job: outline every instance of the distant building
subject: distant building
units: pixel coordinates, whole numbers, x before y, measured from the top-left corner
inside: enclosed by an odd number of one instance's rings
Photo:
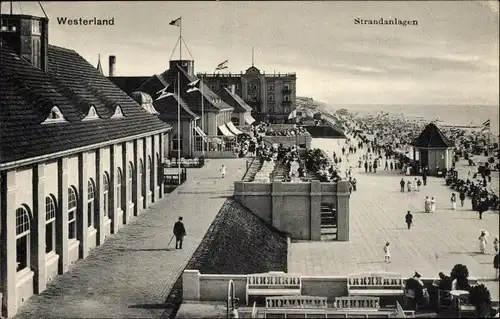
[[[239,74],[223,73],[210,74],[204,73],[198,73],[197,76],[202,79],[213,90],[218,91],[225,87],[230,88],[234,85],[236,94],[242,97],[245,102],[252,108],[252,116],[261,120],[266,120],[276,123],[284,123],[288,121],[288,116],[296,107],[296,73],[276,73],[270,74],[262,73],[256,66],[252,66],[244,72]]]
[[[2,295],[2,316],[13,317],[20,306],[34,294],[40,294],[56,276],[66,272],[78,259],[86,257],[91,249],[102,244],[111,233],[115,233],[143,210],[163,195],[163,172],[159,168],[168,146],[164,144],[171,127],[160,120],[145,97],[142,107],[117,87],[75,51],[48,44],[48,19],[25,15],[2,15],[0,30],[0,275],[0,291]]]

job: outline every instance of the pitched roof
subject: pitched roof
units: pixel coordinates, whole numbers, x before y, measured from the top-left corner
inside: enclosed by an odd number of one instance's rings
[[[199,246],[188,263],[186,269],[195,269],[205,274],[243,274],[260,273],[272,271],[287,271],[287,242],[286,235],[271,226],[234,200],[228,199],[223,205]]]
[[[434,123],[429,123],[420,134],[413,142],[413,146],[417,147],[434,148],[442,148],[453,147],[454,145],[442,132]]]
[[[107,78],[110,80],[118,87],[123,91],[128,94],[130,94],[133,92],[138,90],[143,83],[147,81],[150,77],[151,76],[115,76]]]
[[[166,130],[170,127],[155,116],[149,114],[143,109],[75,51],[55,46],[48,46],[49,64],[47,73],[38,69],[13,51],[3,40],[0,46],[0,127],[0,163],[6,163],[55,153],[160,130]],[[67,122],[62,123],[40,124],[48,118],[54,105],[59,108]],[[100,119],[88,121],[81,121],[88,113],[91,106],[95,107]],[[124,118],[110,119],[118,105],[121,107]]]
[[[181,119],[193,120],[201,118],[200,116],[191,111],[183,99],[179,98],[180,97],[176,94],[155,101],[155,108],[160,114],[159,118],[165,121],[169,121],[177,120],[178,115],[177,113],[179,105],[180,107],[180,115]]]
[[[234,107],[234,112],[241,113],[252,111],[252,108],[242,99],[237,94],[233,94],[230,89],[223,87],[218,93],[219,96],[229,105],[233,107]]]

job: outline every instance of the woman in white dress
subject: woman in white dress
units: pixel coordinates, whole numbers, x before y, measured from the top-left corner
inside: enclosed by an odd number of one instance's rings
[[[390,251],[390,244],[391,243],[387,242],[386,243],[383,250],[384,250],[384,259],[385,263],[389,263],[391,262],[390,259],[391,256]]]
[[[434,197],[432,197],[430,201],[430,210],[433,214],[434,213],[436,209],[436,205]]]
[[[456,210],[456,203],[457,199],[456,198],[456,194],[454,193],[453,192],[451,197],[450,201],[451,199],[452,210]]]
[[[479,249],[481,254],[485,254],[487,241],[486,238],[488,235],[487,231],[481,230],[481,234],[479,238],[478,237],[479,243]]]

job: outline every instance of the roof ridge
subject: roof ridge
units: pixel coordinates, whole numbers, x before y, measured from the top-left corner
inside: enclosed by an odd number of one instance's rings
[[[50,48],[63,50],[69,52],[74,53],[80,56],[80,54],[77,54],[79,53],[75,51],[75,50],[59,46],[51,44],[48,45],[49,49],[50,49]]]

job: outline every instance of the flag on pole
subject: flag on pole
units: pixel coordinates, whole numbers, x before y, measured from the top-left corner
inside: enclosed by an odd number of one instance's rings
[[[164,98],[171,96],[174,96],[174,85],[167,84],[163,89],[157,92],[157,96],[158,95],[160,96],[155,100],[157,101]]]
[[[227,63],[228,65],[228,60],[225,60],[225,61],[219,64],[218,65],[215,70],[220,70],[228,68]]]
[[[173,25],[174,26],[180,27],[181,21],[181,17],[180,17],[176,19],[171,21],[169,24],[169,25]]]
[[[295,118],[296,118],[297,114],[296,108],[295,110],[294,110],[289,114],[288,118],[289,120]]]
[[[482,123],[483,128],[482,128],[481,132],[486,131],[484,130],[489,130],[490,128],[490,119],[488,119],[488,120]]]
[[[196,79],[196,80],[192,82],[187,85],[187,90],[186,92],[188,93],[199,90],[200,89],[200,85],[201,83],[200,79]]]

